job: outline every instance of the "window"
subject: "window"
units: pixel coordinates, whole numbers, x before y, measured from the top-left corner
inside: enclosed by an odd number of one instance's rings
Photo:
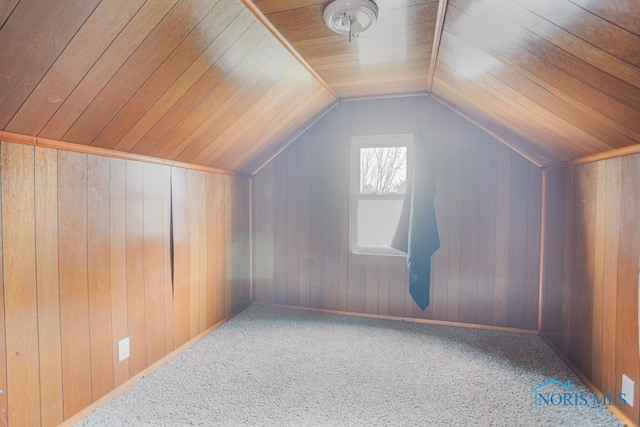
[[[351,213],[350,248],[352,253],[375,254],[403,254],[389,246],[399,219],[406,187],[407,171],[407,159],[411,152],[412,135],[388,135],[380,136],[352,137],[351,179]]]

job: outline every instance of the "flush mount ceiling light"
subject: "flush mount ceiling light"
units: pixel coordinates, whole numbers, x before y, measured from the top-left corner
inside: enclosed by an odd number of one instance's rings
[[[349,41],[351,41],[351,37],[357,37],[363,32],[370,28],[376,21],[378,16],[378,7],[372,0],[335,0],[324,9],[323,15],[326,25],[333,31],[340,34],[349,35]]]

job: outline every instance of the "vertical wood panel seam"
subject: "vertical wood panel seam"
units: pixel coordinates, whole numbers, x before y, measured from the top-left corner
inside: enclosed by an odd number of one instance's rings
[[[480,239],[481,235],[480,230],[483,226],[481,213],[482,209],[480,200],[478,198],[478,202],[476,206],[476,222],[478,225],[478,237],[476,243],[476,278],[475,276],[476,284],[475,291],[476,289],[475,308],[475,323],[479,323],[478,314],[478,306],[481,282],[480,284],[481,254],[481,248]],[[478,161],[478,194],[482,188],[480,181],[483,173],[483,161]],[[481,136],[478,139],[479,144],[478,159],[483,159],[482,153],[486,148],[486,144],[482,143]]]
[[[539,268],[538,317],[538,332],[542,332],[544,306],[544,289],[545,257],[546,235],[546,220],[547,212],[546,214],[547,199],[547,171],[543,169],[541,176],[542,181],[541,184],[541,214],[540,237],[540,255]]]
[[[173,167],[171,167],[169,174],[169,205],[170,203],[169,218],[170,228],[169,232],[170,258],[171,278],[172,300],[172,307],[175,291],[174,287],[175,285],[175,251],[174,244],[175,246],[174,233],[174,224],[173,201]]]
[[[0,272],[2,275],[0,282],[2,289],[2,317],[0,321],[2,321],[2,338],[4,341],[4,363],[5,365],[3,382],[6,390],[3,390],[5,399],[7,403],[4,414],[2,414],[2,419],[6,426],[7,422],[8,410],[8,387],[7,378],[8,374],[6,365],[8,354],[6,343],[6,305],[4,273],[5,269],[4,260],[4,239],[3,224],[0,223],[0,238],[2,241],[0,247],[0,252],[2,255],[0,262],[2,265],[2,269]],[[2,167],[3,154],[5,142],[0,140],[0,221],[3,222],[2,209],[3,197],[2,186],[3,188]]]
[[[82,154],[83,159],[85,182],[85,221],[86,225],[85,246],[85,251],[87,255],[85,259],[87,276],[85,277],[87,289],[86,296],[87,312],[89,316],[87,320],[87,324],[89,332],[89,378],[90,402],[94,402],[93,391],[93,375],[92,368],[93,364],[91,348],[91,313],[90,294],[89,273],[90,269],[89,264],[89,184],[88,155],[86,154]]]
[[[111,298],[112,292],[111,284],[112,280],[111,267],[112,262],[111,257],[111,211],[111,182],[112,184],[111,177],[112,170],[111,165],[111,160],[109,160],[107,164],[108,174],[107,178],[108,186],[108,195],[109,195],[107,203],[108,204],[107,211],[109,214],[109,227],[108,248],[107,255],[109,259],[108,263],[109,267],[109,294]],[[111,304],[109,311],[109,327],[111,330],[111,344],[113,344],[114,337],[113,324],[113,306],[110,298],[109,300]],[[111,371],[112,383],[115,388],[115,377],[114,360],[111,363]]]
[[[140,237],[142,245],[141,244],[142,251],[141,255],[142,261],[142,297],[143,309],[144,329],[143,327],[144,335],[144,367],[148,367],[148,352],[147,350],[148,344],[147,340],[148,336],[147,313],[147,303],[146,299],[147,289],[146,290],[147,282],[147,276],[145,267],[145,252],[144,247],[146,222],[145,219],[146,201],[145,186],[145,174],[147,170],[144,164],[141,164],[141,183],[142,211],[141,215],[142,219],[142,234]]]
[[[498,174],[499,151],[498,146],[500,142],[489,135],[492,139],[492,144],[494,144],[493,155],[494,155],[495,175],[492,184],[495,190],[495,197],[492,202],[493,206],[494,216],[493,220],[495,224],[494,229],[494,238],[492,250],[495,253],[490,267],[493,271],[493,286],[491,294],[491,324],[495,326],[495,311],[496,289],[498,282],[498,278],[496,266],[496,260],[500,255],[497,250],[498,234],[498,200],[500,196],[498,192],[499,186]]]
[[[64,400],[65,402],[65,395],[64,391],[65,387],[65,381],[63,357],[62,328],[63,323],[62,320],[62,308],[60,303],[60,310],[58,310],[59,322],[61,331],[60,336],[61,367],[61,383],[62,387],[61,402],[61,408],[63,420],[66,419]],[[59,238],[60,234],[60,207],[59,198],[60,178],[60,174],[56,173],[56,207],[58,219],[56,222],[56,231],[58,236],[58,240],[56,243],[58,254],[60,251],[60,242]],[[61,281],[60,256],[58,256],[58,301],[62,301],[61,289],[60,285]],[[55,150],[56,164],[57,171],[59,169],[59,150]],[[4,264],[4,252],[2,258]]]
[[[513,167],[513,155],[514,154],[510,153],[509,158],[509,203],[509,224],[508,228],[509,232],[509,237],[507,241],[507,253],[511,254],[511,247],[512,239],[511,234],[511,229],[513,221],[511,219],[512,211],[511,206],[513,194],[513,177],[511,172]],[[507,263],[506,276],[505,303],[505,325],[508,326],[509,320],[509,293],[511,274],[510,276],[511,267],[510,263]]]
[[[622,223],[621,220],[624,214],[624,210],[622,209],[623,201],[623,185],[622,178],[624,166],[621,159],[617,172],[619,184],[618,188],[619,196],[617,199],[618,203],[618,208],[617,212],[618,220],[618,235],[616,244],[617,248],[617,265],[615,269],[616,273],[616,299],[615,310],[612,317],[615,319],[615,326],[616,330],[612,332],[613,340],[613,351],[615,355],[613,370],[614,370],[613,375],[614,381],[613,386],[614,390],[618,390],[617,386],[619,382],[616,374],[619,354],[616,351],[618,343],[617,337],[618,321],[618,304],[621,286],[619,286],[619,271],[620,261],[619,257],[621,240],[620,235],[622,231],[620,227]]]
[[[127,177],[127,165],[125,164],[122,169],[122,173],[124,174],[123,182],[124,180],[124,187],[122,196],[124,199],[124,255],[124,279],[126,284],[124,294],[127,317],[126,327],[127,333],[127,337],[131,336],[130,335],[129,318],[129,284],[127,271],[128,269],[128,264],[127,247],[128,243],[127,234],[127,226],[128,198],[126,197]],[[129,368],[128,369],[128,375],[130,378],[131,372],[131,368],[130,359],[128,359]]]
[[[36,209],[37,203],[35,171],[36,170],[35,159],[35,148],[32,148],[33,154],[32,158],[33,182],[33,202],[34,210],[32,220],[33,220],[34,240],[33,252],[34,262],[34,276],[35,294],[36,338],[38,358],[38,392],[37,390],[40,412],[39,416],[40,420],[40,424],[42,425],[42,400],[41,393],[42,389],[40,367],[41,367],[40,336],[40,317],[38,311],[38,292],[37,269],[37,244],[38,240],[36,224]],[[4,260],[4,251],[1,256]]]
[[[524,273],[522,277],[522,295],[521,297],[524,304],[523,306],[521,323],[520,327],[524,327],[526,319],[526,314],[528,302],[527,297],[526,286],[528,282],[529,267],[528,263],[528,259],[530,248],[528,231],[529,231],[530,214],[531,214],[529,207],[530,198],[529,187],[530,176],[529,171],[530,165],[527,165],[525,177],[525,184],[523,188],[526,192],[526,209],[524,229],[525,230],[524,266]]]
[[[248,238],[249,262],[248,266],[249,280],[249,302],[253,301],[253,269],[254,265],[253,258],[253,188],[254,178],[252,177],[248,179],[248,188],[249,192],[248,197]],[[299,242],[297,246],[300,246]],[[208,261],[207,263],[207,269],[208,267]],[[298,237],[299,240],[299,234]]]

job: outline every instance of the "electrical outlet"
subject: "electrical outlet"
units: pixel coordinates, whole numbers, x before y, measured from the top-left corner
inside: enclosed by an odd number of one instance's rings
[[[625,394],[625,399],[632,408],[634,405],[634,400],[635,382],[629,377],[624,374],[622,376],[622,383],[621,392]]]
[[[118,342],[118,348],[119,362],[120,362],[128,358],[130,355],[129,337],[123,339]]]

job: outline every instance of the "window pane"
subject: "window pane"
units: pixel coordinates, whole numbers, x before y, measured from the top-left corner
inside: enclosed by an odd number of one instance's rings
[[[402,146],[397,146],[393,147],[381,147],[361,148],[360,153],[360,194],[404,194],[406,186],[406,147]]]
[[[361,247],[378,248],[389,248],[399,219],[403,201],[402,199],[368,199],[364,200],[358,200],[357,217],[357,246]]]

